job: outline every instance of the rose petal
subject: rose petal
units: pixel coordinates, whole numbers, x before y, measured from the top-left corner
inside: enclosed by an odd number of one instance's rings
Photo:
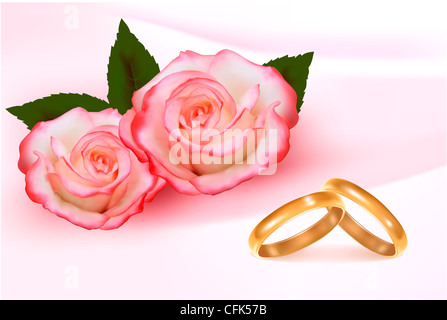
[[[290,138],[290,130],[286,122],[276,111],[278,107],[272,105],[269,109],[269,114],[267,117],[264,128],[266,129],[271,141],[273,141],[273,146],[269,141],[269,148],[268,152],[270,156],[269,159],[270,164],[277,163],[283,160],[287,154],[289,150],[290,146],[289,142]],[[276,131],[274,135],[272,135],[272,130]]]
[[[25,177],[26,185],[26,191],[31,200],[42,205],[46,209],[67,220],[77,225],[87,229],[93,229],[101,227],[108,219],[108,218],[99,213],[86,211],[62,200],[59,196],[55,194],[47,177],[48,172],[46,168],[51,168],[51,164],[50,160],[40,153],[36,152],[37,159],[27,172]]]
[[[66,148],[61,142],[61,141],[56,138],[52,136],[50,138],[50,145],[54,155],[59,159],[59,158],[63,157],[67,157],[69,154],[68,150]]]
[[[125,215],[137,213],[133,211],[129,211],[129,208],[137,208],[133,205],[137,202],[140,203],[141,209],[139,213],[142,209],[142,203],[147,193],[156,183],[158,178],[150,174],[148,166],[148,163],[142,163],[137,160],[136,157],[132,157],[131,159],[132,172],[128,176],[116,189],[109,204],[108,210],[103,214],[109,217],[115,217],[119,215]]]
[[[123,143],[130,149],[131,149],[141,162],[148,162],[148,158],[145,153],[138,145],[135,141],[131,129],[132,122],[136,114],[135,107],[127,111],[122,118],[119,125],[119,135]]]
[[[20,156],[18,164],[19,169],[25,174],[29,168],[37,159],[33,152],[36,151],[48,157],[51,161],[55,161],[56,157],[53,153],[51,146],[50,136],[54,137],[64,146],[66,150],[71,150],[78,140],[93,126],[93,122],[86,110],[82,108],[74,108],[56,119],[44,122],[40,122],[35,125],[28,135],[24,138],[19,147],[20,152]]]
[[[253,128],[255,128],[255,119],[248,109],[244,109],[233,121],[228,128],[219,134],[219,136],[215,135],[206,137],[210,143],[204,145],[201,150],[207,154],[211,154],[214,156],[226,156],[230,154],[234,154],[238,150],[245,144],[247,139],[252,133]]]
[[[204,194],[214,195],[223,191],[228,190],[241,183],[259,174],[260,170],[266,167],[259,164],[242,164],[236,165],[236,164],[231,166],[226,170],[222,171],[212,174],[203,175],[191,180],[191,182],[197,190]]]
[[[162,177],[166,180],[169,185],[178,192],[183,194],[192,195],[199,195],[200,193],[188,179],[181,178],[173,174],[165,168],[163,163],[161,163],[154,158],[149,156],[150,169],[151,173],[157,176]],[[195,178],[195,175],[191,176]]]
[[[234,52],[229,50],[223,50],[218,53],[210,65],[209,73],[216,78],[218,82],[222,83],[226,88],[235,101],[239,102],[250,88],[258,84],[260,85],[260,95],[257,103],[252,110],[252,114],[256,116],[261,113],[264,107],[277,100],[281,101],[281,105],[277,110],[278,115],[284,119],[290,128],[296,124],[298,119],[296,108],[297,96],[293,88],[287,83],[279,72],[275,68],[258,65],[251,62]]]
[[[195,70],[203,73],[207,73],[212,60],[214,59],[214,55],[201,55],[191,51],[184,52],[180,52],[179,56],[173,60],[158,74],[147,84],[138,90],[133,94],[132,101],[133,106],[137,111],[141,110],[142,105],[145,94],[155,85],[157,84],[168,75],[178,72]]]
[[[227,190],[252,177],[259,174],[270,166],[274,165],[282,160],[288,152],[289,146],[290,131],[286,123],[275,111],[275,103],[269,107],[264,123],[265,127],[260,129],[263,134],[256,145],[256,151],[247,154],[247,157],[244,162],[240,164],[236,163],[225,170],[211,174],[200,175],[190,181],[198,191],[207,194],[215,194]]]
[[[257,84],[248,89],[242,96],[237,104],[238,106],[238,110],[248,109],[250,112],[256,104],[259,98],[260,94],[260,86],[261,85]]]
[[[110,230],[115,229],[119,227],[123,224],[132,216],[143,211],[144,207],[144,195],[142,195],[132,203],[130,207],[129,207],[123,212],[116,216],[114,216],[107,220],[106,223],[99,229],[106,230]]]
[[[110,108],[97,112],[89,112],[89,115],[92,119],[94,128],[99,128],[97,129],[102,130],[105,128],[101,126],[109,126],[109,129],[119,125],[120,119],[121,121],[122,116],[118,111],[117,109]]]
[[[66,158],[62,158],[54,164],[54,172],[48,173],[50,175],[54,175],[60,182],[67,191],[77,196],[82,197],[88,197],[98,193],[111,194],[113,189],[114,188],[106,188],[103,184],[98,182],[91,179],[87,179],[80,175],[76,170],[70,163]]]
[[[263,132],[264,134],[260,140],[256,150],[257,158],[260,163],[264,163],[275,164],[283,160],[289,150],[290,146],[289,142],[290,136],[290,131],[285,121],[276,112],[277,104],[273,103],[268,107],[263,124]]]
[[[85,196],[81,197],[75,195],[71,192],[67,190],[61,181],[61,176],[56,174],[48,173],[47,177],[50,182],[52,189],[62,200],[75,206],[83,210],[93,212],[103,213],[106,209],[111,197],[109,194],[99,193],[93,193],[89,196]]]
[[[145,197],[144,202],[151,202],[159,191],[160,191],[165,187],[166,183],[166,182],[164,179],[160,178],[157,177],[155,185],[153,185],[147,193]]]

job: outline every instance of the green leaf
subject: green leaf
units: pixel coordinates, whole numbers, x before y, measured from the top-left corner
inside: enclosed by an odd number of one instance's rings
[[[270,66],[275,68],[281,73],[284,78],[292,87],[296,91],[297,95],[297,112],[299,113],[302,105],[307,81],[309,72],[309,68],[312,61],[313,55],[313,51],[305,54],[292,57],[286,56],[272,60],[264,64],[264,66]]]
[[[24,122],[30,130],[34,127],[34,125],[41,121],[46,121],[54,119],[60,116],[70,110],[76,107],[82,107],[88,111],[95,112],[109,108],[111,106],[105,101],[86,94],[64,93],[58,93],[60,94],[55,94],[30,102],[24,104],[20,106],[15,106],[7,108],[6,110]]]
[[[132,107],[131,99],[134,91],[138,90],[152,79],[156,75],[160,72],[159,67],[154,58],[130,31],[128,27],[122,19],[114,46],[112,46],[109,60],[107,77],[109,90],[107,96],[110,104],[122,114]]]

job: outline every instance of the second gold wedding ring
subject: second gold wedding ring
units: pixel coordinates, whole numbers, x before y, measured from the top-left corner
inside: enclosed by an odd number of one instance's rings
[[[253,254],[258,257],[275,257],[289,254],[301,249],[315,242],[323,237],[339,224],[344,215],[345,210],[345,206],[341,197],[335,193],[326,191],[322,191],[310,194],[292,201],[284,205],[273,212],[261,221],[253,230],[249,238],[249,246]],[[320,208],[327,208],[328,212],[323,218],[305,230],[291,237],[274,243],[262,244],[273,232],[292,219],[306,212]]]
[[[390,243],[378,237],[367,230],[346,211],[343,218],[340,222],[340,227],[361,244],[365,247],[377,253],[385,256],[396,257],[400,255],[405,249],[407,245],[407,237],[403,228],[399,222],[394,216],[381,202],[368,192],[353,183],[343,179],[333,178],[324,183],[322,190],[334,192],[351,200],[359,205],[375,217],[386,231],[390,237],[393,243]]]

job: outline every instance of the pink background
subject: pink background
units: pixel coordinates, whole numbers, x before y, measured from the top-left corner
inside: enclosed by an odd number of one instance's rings
[[[3,298],[184,298],[256,299],[261,298],[446,298],[446,216],[445,212],[446,118],[446,31],[440,9],[381,2],[370,8],[348,1],[343,2],[352,12],[336,8],[328,2],[300,5],[291,2],[195,2],[189,6],[182,2],[167,1],[162,4],[135,5],[107,4],[1,4],[2,200],[1,235],[1,286]],[[108,58],[121,18],[163,67],[183,50],[192,50],[204,54],[213,54],[224,48],[231,49],[260,64],[280,56],[315,51],[299,123],[291,132],[291,150],[274,175],[256,177],[224,193],[214,196],[184,196],[167,187],[139,214],[115,231],[87,231],[57,217],[29,200],[24,190],[24,177],[17,167],[19,143],[28,132],[24,124],[4,110],[58,92],[86,93],[106,100]],[[378,258],[335,230],[333,238],[305,249],[302,254],[275,260],[258,260],[249,253],[247,240],[252,228],[267,214],[286,202],[319,189],[323,182],[332,177],[344,178],[381,193],[393,208],[400,208],[396,214],[406,228],[411,243],[405,255],[395,260]],[[353,279],[346,284],[329,276],[334,267]],[[364,284],[377,274],[381,281],[372,289]],[[262,286],[257,279],[267,273],[283,276],[267,279]],[[426,212],[427,201],[427,197],[439,194],[430,204],[432,211]],[[77,25],[70,24],[73,12],[77,12]],[[294,290],[296,282],[302,290]],[[308,276],[296,276],[296,271]]]

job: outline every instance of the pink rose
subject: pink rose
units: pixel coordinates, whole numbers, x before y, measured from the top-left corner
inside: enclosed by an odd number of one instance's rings
[[[115,109],[108,109],[98,112],[88,112],[82,108],[75,108],[56,119],[36,124],[20,145],[19,169],[26,174],[26,191],[31,200],[42,205],[51,212],[75,224],[88,229],[113,229],[119,227],[133,215],[142,211],[144,200],[150,201],[164,185],[165,181],[150,174],[148,164],[139,162],[133,153],[124,146],[118,135],[118,126],[121,116]]]
[[[133,107],[123,117],[120,123],[120,138],[132,150],[142,162],[149,162],[151,172],[167,180],[174,189],[185,194],[214,194],[227,190],[275,165],[284,158],[289,149],[289,130],[298,122],[298,114],[296,109],[297,97],[296,93],[275,68],[256,65],[230,50],[224,50],[214,55],[200,55],[191,51],[183,52],[147,84],[134,93],[132,101]]]

